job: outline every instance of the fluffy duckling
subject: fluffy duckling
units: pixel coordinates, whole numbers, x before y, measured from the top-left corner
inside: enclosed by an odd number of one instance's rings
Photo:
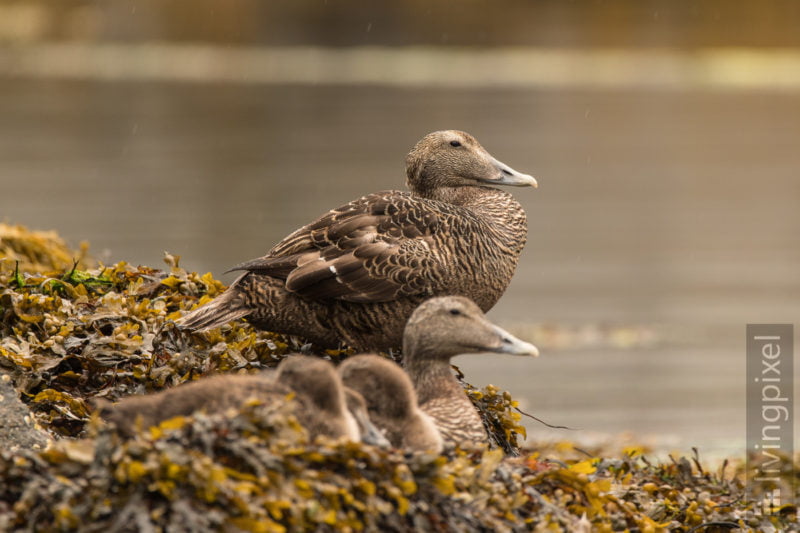
[[[346,397],[347,408],[356,421],[359,430],[361,441],[367,444],[383,447],[390,447],[391,444],[384,435],[382,431],[374,424],[369,415],[368,407],[364,398],[359,392],[345,385],[344,389]]]
[[[488,352],[538,356],[537,347],[520,340],[488,321],[479,307],[467,298],[455,296],[431,298],[416,309],[409,320],[403,336],[403,364],[413,383],[421,409],[433,418],[446,444],[450,445],[487,442],[488,437],[480,415],[453,374],[450,365],[450,359],[454,356],[467,353]]]
[[[254,398],[266,403],[286,400],[292,393],[296,394],[297,405],[295,413],[301,424],[308,430],[310,439],[322,434],[332,438],[344,437],[353,440],[359,440],[360,433],[357,421],[347,408],[347,401],[344,388],[334,366],[329,362],[320,358],[296,355],[288,357],[281,362],[273,376],[266,373],[255,375],[220,375],[202,379],[154,394],[126,397],[116,404],[100,401],[96,404],[102,418],[114,424],[120,434],[128,438],[134,436],[138,422],[143,427],[150,427],[175,416],[187,416],[201,410],[211,413],[223,412],[228,409],[241,407],[246,400]]]
[[[350,357],[339,365],[339,372],[345,385],[360,392],[366,402],[370,418],[374,424],[382,430],[393,446],[410,450],[440,453],[443,448],[443,440],[432,418],[426,414],[419,408],[413,385],[409,377],[399,365],[381,356],[369,354]]]
[[[305,407],[298,417],[300,421],[309,431],[311,437],[320,434],[334,438],[345,437],[354,441],[359,440],[360,435],[357,421],[347,408],[347,399],[344,386],[333,364],[326,360],[312,356],[294,355],[283,359],[276,369],[275,382],[287,385],[305,400]]]
[[[299,335],[322,346],[336,347],[341,341],[360,351],[399,349],[405,324],[416,307],[431,296],[455,294],[469,297],[487,312],[502,295],[510,281],[527,238],[527,218],[519,202],[496,186],[538,186],[535,178],[516,171],[491,156],[474,137],[462,131],[450,130],[430,133],[420,140],[406,157],[407,192],[392,190],[370,194],[332,210],[286,237],[265,256],[233,267],[243,273],[220,297],[182,317],[178,323],[182,328],[203,331],[244,317],[260,329]]]

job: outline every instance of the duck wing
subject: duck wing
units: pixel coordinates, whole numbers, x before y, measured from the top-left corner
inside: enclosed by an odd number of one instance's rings
[[[405,295],[432,294],[443,279],[447,279],[446,264],[439,249],[445,241],[451,215],[441,211],[442,203],[415,197],[409,193],[397,191],[385,191],[366,196],[333,210],[288,236],[263,257],[238,265],[231,270],[245,270],[285,280],[287,290],[315,299],[337,299],[352,302],[386,302]]]

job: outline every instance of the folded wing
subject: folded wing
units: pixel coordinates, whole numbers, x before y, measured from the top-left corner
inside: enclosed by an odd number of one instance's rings
[[[337,299],[352,302],[386,302],[406,295],[433,294],[447,274],[447,255],[441,247],[447,240],[449,228],[447,212],[441,212],[441,205],[431,208],[429,200],[418,198],[404,192],[388,191],[366,196],[333,210],[288,236],[265,256],[236,266],[231,270],[245,270],[285,280],[287,290],[315,299]]]

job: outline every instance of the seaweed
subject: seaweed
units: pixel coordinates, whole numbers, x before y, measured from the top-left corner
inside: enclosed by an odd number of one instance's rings
[[[6,262],[17,262],[23,271],[40,273],[47,271],[56,271],[74,262],[83,268],[89,268],[97,264],[88,254],[89,246],[88,242],[82,242],[77,250],[71,249],[55,231],[32,231],[23,226],[0,223],[0,267],[7,268]]]
[[[0,271],[0,369],[9,373],[43,427],[58,435],[73,437],[81,435],[89,416],[89,401],[96,396],[113,400],[129,394],[154,391],[217,372],[253,371],[275,365],[284,354],[299,348],[298,342],[273,333],[259,332],[244,322],[202,335],[185,334],[175,328],[173,321],[189,308],[203,304],[224,290],[225,286],[211,276],[187,272],[178,265],[179,258],[167,254],[168,271],[131,266],[124,262],[82,271],[73,264],[59,273],[34,266],[31,272]]]
[[[79,525],[85,531],[172,530],[201,531],[226,529],[250,531],[330,530],[433,531],[687,531],[741,529],[797,531],[796,509],[788,506],[771,515],[759,515],[744,497],[742,477],[720,471],[711,474],[685,458],[654,466],[636,451],[627,450],[613,457],[588,454],[564,442],[517,458],[506,457],[500,449],[452,450],[442,455],[411,454],[354,443],[320,438],[313,443],[284,406],[251,403],[235,413],[172,419],[140,432],[133,440],[121,441],[110,430],[91,423],[86,440],[63,439],[44,451],[0,452],[0,529],[71,530]]]
[[[10,377],[18,393],[53,440],[46,449],[0,449],[0,530],[128,530],[359,531],[661,531],[798,530],[796,507],[789,505],[762,514],[744,488],[744,466],[741,458],[714,471],[705,468],[696,454],[653,465],[643,447],[580,449],[568,442],[519,446],[525,434],[512,396],[491,386],[465,388],[483,417],[493,446],[450,450],[441,455],[411,454],[346,441],[311,440],[285,404],[263,405],[253,402],[227,413],[173,418],[154,428],[141,428],[133,439],[123,440],[97,420],[90,407],[94,398],[116,399],[129,394],[155,391],[218,372],[251,372],[276,365],[285,354],[300,350],[337,360],[350,354],[346,349],[321,351],[299,339],[256,330],[242,321],[198,336],[176,330],[172,320],[218,295],[226,287],[210,275],[189,272],[179,266],[179,257],[167,254],[165,270],[119,263],[107,266],[94,262],[85,251],[70,251],[54,233],[29,232],[17,225],[11,245],[0,231],[0,249],[11,260],[0,262],[0,372]],[[797,483],[798,458],[782,457],[787,488]]]

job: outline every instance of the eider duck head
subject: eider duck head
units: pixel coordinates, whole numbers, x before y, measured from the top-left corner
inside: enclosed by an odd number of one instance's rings
[[[424,197],[432,197],[437,189],[470,186],[495,186],[500,185],[537,187],[537,182],[532,176],[518,172],[490,155],[474,137],[463,131],[448,130],[429,133],[418,142],[406,157],[407,185],[411,191]]]
[[[309,408],[313,408],[320,417],[327,417],[330,421],[337,420],[341,421],[342,433],[351,440],[358,441],[360,437],[358,425],[355,419],[348,409],[344,386],[339,375],[331,362],[317,357],[298,355],[292,355],[282,360],[277,369],[275,376],[276,381],[288,386],[310,402]]]
[[[453,356],[468,353],[489,352],[538,356],[538,349],[533,345],[517,338],[489,321],[477,305],[470,299],[459,296],[434,297],[422,303],[413,313],[407,323],[403,338],[403,351],[404,363],[408,364],[421,359],[435,359],[447,361]]]

